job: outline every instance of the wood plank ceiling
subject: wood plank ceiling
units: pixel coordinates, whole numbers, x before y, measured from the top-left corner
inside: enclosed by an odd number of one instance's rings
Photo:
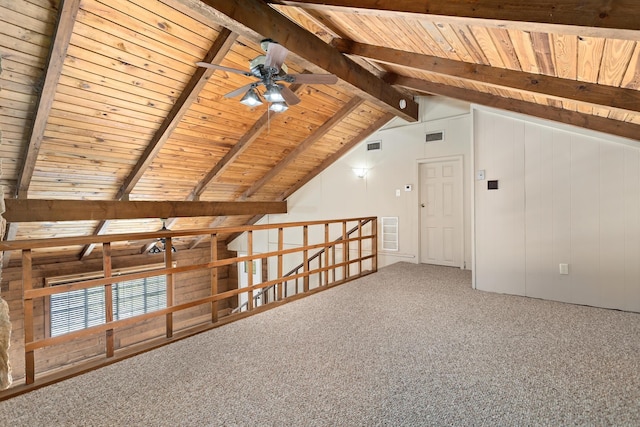
[[[525,2],[489,0],[385,1],[363,0],[305,1],[213,0],[0,0],[0,116],[2,172],[0,179],[6,198],[136,201],[281,201],[396,115],[410,121],[418,118],[415,95],[436,94],[555,120],[634,139],[640,134],[640,9],[633,0],[530,0]],[[247,71],[249,61],[262,53],[260,41],[268,37],[290,50],[286,62],[290,73],[335,73],[340,81],[334,85],[290,85],[302,101],[282,113],[269,113],[264,105],[251,109],[223,95],[252,81],[248,76],[196,67],[199,60]],[[158,230],[160,219],[87,221],[12,222],[5,239],[22,239]],[[260,218],[257,212],[245,215],[203,216],[168,220],[171,230],[245,224]],[[93,247],[68,248],[68,257],[91,257]]]

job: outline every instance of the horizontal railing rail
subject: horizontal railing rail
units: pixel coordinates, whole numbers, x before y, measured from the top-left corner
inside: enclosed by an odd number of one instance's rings
[[[290,228],[337,223],[348,223],[357,221],[363,218],[348,218],[335,220],[284,223],[276,224],[270,224],[250,225],[227,227],[183,230],[172,230],[149,232],[109,234],[85,236],[65,237],[61,237],[46,239],[37,239],[6,241],[0,241],[0,251],[59,247],[64,246],[71,246],[119,241],[146,240],[158,239],[163,237],[168,238],[205,235],[209,235],[213,232],[216,234],[230,234],[243,233],[249,231],[267,230],[277,228]],[[372,221],[377,218],[371,217]]]
[[[174,315],[194,307],[206,305],[210,308],[210,317],[206,324],[198,324],[180,330],[180,338],[188,336],[191,329],[197,333],[269,308],[270,303],[274,306],[377,271],[377,221],[375,217],[364,217],[335,220],[158,232],[74,237],[40,240],[0,241],[0,251],[19,250],[22,254],[22,303],[24,315],[24,385],[34,388],[51,383],[45,376],[36,383],[36,376],[47,371],[36,367],[36,350],[43,351],[50,347],[68,345],[75,340],[92,337],[104,339],[103,363],[94,361],[92,366],[97,367],[111,363],[122,353],[122,359],[134,353],[126,346],[116,348],[114,337],[122,328],[133,326],[140,327],[152,319],[165,318],[163,337],[158,339],[162,344],[151,342],[145,344],[151,349],[174,340]],[[48,336],[40,332],[36,333],[34,308],[41,309],[45,299],[57,294],[92,288],[104,288],[104,321],[97,325],[55,336]],[[51,286],[44,286],[39,281],[34,287],[33,266],[33,251],[38,249],[90,244],[103,244],[102,276]],[[150,312],[123,319],[114,319],[111,307],[112,303],[111,284],[149,277],[166,276],[166,307]],[[164,268],[112,276],[111,245],[119,242],[165,238]],[[211,240],[210,261],[178,266],[173,263],[172,238],[207,235]],[[200,270],[210,270],[205,287],[210,290],[207,296],[176,303],[175,286],[180,274]],[[248,271],[248,283],[236,289],[218,291],[217,268],[234,266],[244,262]],[[229,235],[244,232],[238,239],[246,239],[247,254],[231,258],[219,259],[217,242],[220,235]],[[246,311],[229,314],[222,319],[218,317],[218,301],[229,299],[239,299],[245,293],[247,298]],[[271,260],[277,267],[268,278],[260,283],[253,283],[252,260]],[[255,251],[253,234],[267,230],[277,230],[277,239],[265,250]],[[269,292],[273,294],[270,302],[264,301],[259,305],[254,303],[254,294],[258,290],[262,296]],[[285,245],[284,230],[301,229],[302,233],[295,231],[293,235],[301,235],[301,241],[295,242],[289,237]],[[331,226],[341,229],[339,239],[328,240]],[[309,227],[324,227],[317,238],[310,239]],[[289,282],[301,280],[306,284],[301,291],[295,283],[295,288],[288,290]],[[297,265],[287,275],[283,274],[288,263]],[[301,256],[302,268],[292,259]],[[330,250],[334,253],[331,257],[322,255]],[[336,249],[340,246],[343,251],[336,256]],[[347,231],[348,224],[357,224]]]
[[[336,244],[329,246],[324,246],[319,250],[309,257],[306,263],[308,265],[317,258],[321,258],[327,251],[336,247],[336,245],[344,241],[343,235],[342,236],[332,241]],[[283,278],[294,279],[296,280],[300,277],[305,277],[305,274],[298,274],[299,270],[304,268],[305,262],[303,261],[284,275]],[[267,293],[273,290],[279,283],[279,282],[269,286],[261,289],[261,290],[258,294],[253,296],[254,305],[256,305],[261,298],[264,298]],[[356,232],[360,230],[367,224],[373,220],[372,218],[367,218],[357,223],[359,224],[347,231],[346,236],[349,237]],[[249,302],[247,301],[233,310],[232,313],[240,312],[248,306]],[[308,273],[313,274],[320,273],[327,270],[319,269]],[[358,238],[353,240],[358,241]]]

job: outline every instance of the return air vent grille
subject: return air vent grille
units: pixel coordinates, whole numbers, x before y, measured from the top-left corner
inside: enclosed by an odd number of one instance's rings
[[[389,251],[398,251],[399,248],[398,243],[399,230],[398,225],[398,217],[381,217],[382,239],[382,250]]]
[[[367,145],[367,151],[377,150],[381,150],[381,141],[375,141],[373,142],[368,142]]]
[[[439,131],[435,132],[431,132],[426,134],[426,142],[430,142],[443,141],[444,139],[444,131]]]

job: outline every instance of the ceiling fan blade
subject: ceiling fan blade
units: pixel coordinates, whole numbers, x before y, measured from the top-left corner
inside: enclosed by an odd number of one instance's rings
[[[293,83],[306,84],[333,84],[337,83],[338,79],[336,75],[330,74],[289,74],[289,76],[293,78]]]
[[[301,100],[299,98],[292,90],[285,86],[281,86],[281,93],[286,103],[291,106],[294,105],[298,104]]]
[[[233,98],[245,93],[256,84],[254,83],[250,83],[246,85],[238,88],[233,91],[228,93],[223,96],[226,98]]]
[[[247,76],[254,76],[250,72],[222,66],[205,62],[197,62],[196,65],[207,68],[224,71],[234,73],[241,74]]]
[[[272,67],[279,71],[285,59],[288,54],[288,50],[280,44],[273,42],[269,42],[267,50],[266,58],[265,63],[265,67]]]

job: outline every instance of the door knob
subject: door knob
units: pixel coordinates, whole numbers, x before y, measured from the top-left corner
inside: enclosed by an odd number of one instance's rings
[[[425,206],[425,204],[423,203],[421,203],[421,207],[424,208]]]

